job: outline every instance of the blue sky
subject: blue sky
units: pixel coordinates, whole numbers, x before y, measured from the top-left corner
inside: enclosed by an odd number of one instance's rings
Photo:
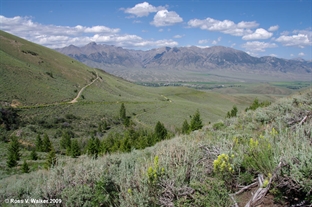
[[[0,0],[0,29],[34,42],[52,48],[57,48],[67,46],[71,44],[81,46],[93,41],[102,44],[107,44],[119,46],[130,49],[144,50],[166,46],[173,47],[189,46],[208,47],[220,45],[244,51],[254,56],[265,56],[269,55],[289,59],[298,57],[311,60],[312,46],[312,0],[229,0],[225,1],[209,0],[168,0],[164,1],[104,0],[79,0],[48,0]]]

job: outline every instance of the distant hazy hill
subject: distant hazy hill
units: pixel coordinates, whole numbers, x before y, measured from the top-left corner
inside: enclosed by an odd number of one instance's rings
[[[97,67],[106,70],[115,74],[131,80],[131,71],[142,71],[146,74],[147,70],[160,80],[162,78],[161,73],[166,72],[173,78],[177,75],[184,79],[189,79],[177,71],[191,72],[214,73],[232,77],[231,73],[236,73],[238,77],[243,77],[245,72],[253,76],[264,75],[274,76],[278,79],[306,80],[307,75],[312,73],[312,62],[301,60],[289,60],[268,56],[259,58],[251,56],[244,52],[227,47],[217,46],[207,48],[191,47],[164,47],[146,51],[134,50],[129,50],[119,47],[104,45],[100,45],[93,42],[80,48],[72,45],[56,50],[62,53],[74,58],[90,66]],[[144,76],[137,74],[137,80],[144,80]],[[265,81],[265,76],[260,79]]]

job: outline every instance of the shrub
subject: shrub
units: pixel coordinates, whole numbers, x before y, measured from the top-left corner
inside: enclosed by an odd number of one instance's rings
[[[220,130],[225,127],[224,123],[222,122],[217,122],[219,123],[215,123],[213,126],[213,129],[216,130]]]
[[[80,206],[82,207],[93,206],[91,201],[93,196],[94,196],[94,192],[93,192],[91,187],[85,184],[81,184],[81,185],[72,186],[70,185],[65,188],[62,192],[62,196],[61,194],[62,199],[62,203],[66,206],[73,207]]]
[[[96,183],[94,188],[94,192],[93,196],[91,200],[92,206],[119,206],[119,186],[113,181],[111,177],[103,175]]]
[[[231,206],[232,203],[229,197],[229,193],[226,189],[224,182],[217,179],[206,179],[205,181],[192,183],[191,186],[195,191],[194,195],[191,196],[193,196],[193,200],[186,201],[182,199],[181,199],[177,202],[178,206],[185,206],[189,207],[196,206],[208,207],[215,206],[215,207],[220,206],[220,207],[227,206]]]

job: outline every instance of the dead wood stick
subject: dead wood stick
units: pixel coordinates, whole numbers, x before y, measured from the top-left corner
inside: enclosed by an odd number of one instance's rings
[[[308,115],[307,115],[300,121],[299,125],[303,125],[301,124],[307,119]]]

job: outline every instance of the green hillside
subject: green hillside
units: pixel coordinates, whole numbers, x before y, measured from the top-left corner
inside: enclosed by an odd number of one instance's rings
[[[4,32],[0,30],[0,50],[1,54],[0,71],[0,101],[10,103],[14,102],[20,105],[29,105],[41,103],[52,103],[72,100],[77,91],[85,85],[90,82],[90,79],[94,78],[93,69],[89,68],[82,64],[52,50],[27,41]]]

